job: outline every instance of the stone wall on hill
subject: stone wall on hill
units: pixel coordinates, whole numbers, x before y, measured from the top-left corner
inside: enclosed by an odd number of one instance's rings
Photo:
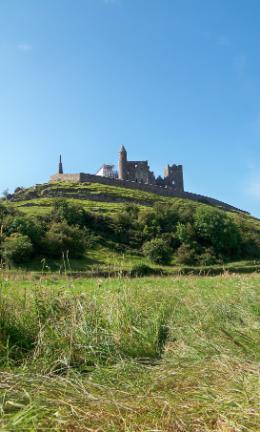
[[[133,181],[116,179],[98,176],[96,175],[84,173],[77,174],[56,174],[51,177],[51,182],[64,181],[80,183],[96,183],[139,190],[154,193],[158,195],[165,196],[172,196],[180,198],[184,198],[199,202],[210,205],[216,206],[224,209],[229,211],[240,212],[248,214],[249,213],[240,209],[228,204],[213,198],[193,193],[187,192],[178,192],[169,186],[162,186],[140,183]]]

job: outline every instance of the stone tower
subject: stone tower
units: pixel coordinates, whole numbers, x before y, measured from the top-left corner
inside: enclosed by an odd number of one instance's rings
[[[118,176],[118,178],[122,180],[126,179],[127,163],[127,153],[125,147],[122,145],[120,149],[119,156]]]
[[[164,183],[165,185],[170,187],[174,187],[175,191],[180,193],[184,192],[183,170],[183,169],[182,165],[177,165],[173,164],[175,165],[167,165],[167,166],[164,171]]]
[[[60,174],[63,174],[63,166],[61,156],[60,154],[59,165],[58,173]]]

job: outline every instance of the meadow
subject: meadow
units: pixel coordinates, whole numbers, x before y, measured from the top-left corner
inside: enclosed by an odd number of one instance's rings
[[[4,431],[91,431],[164,432],[209,431],[222,432],[259,431],[260,417],[259,413],[260,307],[259,296],[260,274],[234,275],[226,273],[216,277],[169,277],[72,279],[68,276],[0,271],[0,429]]]

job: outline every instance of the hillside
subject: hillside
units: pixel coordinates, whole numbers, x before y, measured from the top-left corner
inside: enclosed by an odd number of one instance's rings
[[[168,196],[161,196],[154,193],[141,190],[98,183],[50,182],[51,183],[39,184],[27,189],[18,188],[18,192],[11,196],[11,203],[16,207],[18,207],[24,211],[28,207],[34,207],[33,213],[45,213],[51,205],[53,198],[62,197],[73,200],[74,198],[87,209],[98,212],[111,212],[116,211],[125,203],[133,203],[140,206],[151,206],[156,203],[162,203],[173,204],[176,206],[184,208],[188,206],[195,209],[199,206],[208,204],[193,201],[188,199]],[[240,212],[241,215],[245,212]]]
[[[96,183],[81,183],[57,182],[38,185],[28,189],[18,188],[5,204],[10,212],[19,212],[12,218],[24,218],[22,224],[41,225],[38,229],[42,230],[40,237],[45,236],[48,226],[65,220],[70,225],[75,226],[80,225],[83,230],[88,230],[87,236],[91,238],[86,249],[86,253],[70,254],[70,265],[74,270],[89,271],[109,271],[128,270],[141,263],[158,270],[162,269],[167,272],[175,272],[188,267],[193,271],[196,266],[200,268],[209,266],[217,271],[223,268],[224,263],[226,268],[236,266],[241,268],[241,261],[243,267],[258,269],[258,262],[260,254],[260,221],[245,213],[224,211],[220,208],[182,198],[161,196],[150,192]],[[188,232],[194,229],[194,215],[205,212],[209,214],[206,224],[210,224],[210,220],[216,216],[218,225],[223,218],[238,228],[243,242],[239,245],[241,253],[235,253],[230,250],[226,258],[224,252],[220,250],[214,252],[213,248],[218,246],[211,243],[210,238],[201,238],[201,234]],[[45,246],[37,239],[31,259],[26,261],[26,268],[35,269],[40,269],[42,259],[46,257],[51,269],[60,269],[60,261],[58,253],[50,257]],[[158,238],[163,239],[171,249],[171,258],[166,262],[151,260],[142,250],[144,243]],[[10,220],[7,217],[6,228],[7,241],[9,236],[18,233],[28,235],[26,229],[17,227],[20,223],[14,222],[15,227],[9,228]],[[58,205],[69,207],[73,215],[71,223],[66,216],[60,214],[60,208],[54,209],[61,198],[63,203]],[[179,260],[175,258],[179,246],[183,246],[182,254],[190,255],[190,259]],[[217,235],[226,237],[231,234],[224,233],[227,228],[223,226],[223,233]],[[176,231],[180,224],[187,234]],[[84,211],[84,216],[80,219],[74,216]],[[60,227],[56,226],[57,232],[51,234],[57,237]],[[204,261],[196,259],[202,254]],[[192,250],[185,250],[187,243]],[[60,215],[57,220],[55,210]],[[212,227],[215,231],[208,235],[213,236],[216,229]]]

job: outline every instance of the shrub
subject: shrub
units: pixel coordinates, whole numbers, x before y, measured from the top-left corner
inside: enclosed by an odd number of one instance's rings
[[[143,263],[139,263],[135,265],[134,265],[131,270],[131,276],[135,276],[139,277],[146,276],[150,275],[154,273],[154,269],[153,269],[147,265]]]
[[[205,248],[203,252],[200,254],[199,259],[199,264],[204,266],[213,265],[219,262],[219,261],[216,256],[213,248],[211,247],[209,248]]]
[[[44,248],[46,254],[52,257],[60,257],[64,253],[69,252],[70,257],[79,257],[83,256],[88,245],[87,231],[81,229],[77,226],[70,226],[65,222],[61,223],[56,223],[52,224],[50,228],[47,232],[44,241]]]
[[[156,237],[156,236],[160,235],[161,231],[161,230],[158,219],[157,219],[155,211],[149,208],[144,210],[139,214],[138,221],[139,227],[141,231],[144,238],[144,239],[149,240]]]
[[[160,238],[157,238],[147,242],[143,245],[143,252],[145,256],[155,263],[160,264],[167,264],[169,263],[171,259],[172,251],[168,244],[164,240]]]
[[[192,265],[196,264],[197,260],[197,251],[195,246],[190,244],[186,244],[184,243],[178,248],[177,252],[176,257],[177,262],[181,264]]]
[[[190,244],[195,237],[194,227],[193,227],[191,223],[188,222],[187,224],[179,223],[177,224],[176,235],[179,241],[182,243]]]
[[[40,218],[29,217],[21,215],[22,216],[17,216],[12,219],[8,225],[7,230],[8,235],[15,233],[17,233],[28,236],[32,242],[34,246],[37,245],[41,245],[41,241],[44,234],[45,227],[43,222]]]
[[[212,246],[216,254],[225,256],[226,258],[230,258],[239,256],[241,247],[241,237],[239,228],[227,214],[222,211],[212,208],[204,208],[201,207],[196,209],[195,218],[195,229],[198,242],[207,247]]]
[[[33,246],[29,236],[18,233],[14,233],[5,239],[2,245],[3,252],[3,256],[7,263],[13,263],[18,264],[23,263],[31,257],[33,250]]]
[[[83,207],[79,205],[70,203],[64,199],[60,198],[55,200],[52,209],[51,216],[55,221],[60,222],[66,221],[69,225],[75,225],[84,226],[85,221],[86,217],[86,213]]]

